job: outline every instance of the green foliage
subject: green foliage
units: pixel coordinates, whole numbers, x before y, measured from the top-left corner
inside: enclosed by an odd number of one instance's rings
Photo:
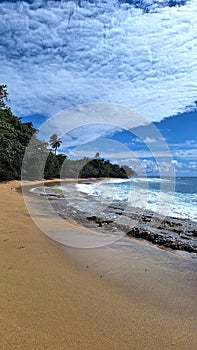
[[[56,154],[57,148],[59,148],[62,142],[60,138],[58,138],[57,134],[53,134],[50,138],[50,142],[49,140],[50,146],[53,147],[51,148],[55,150],[55,156]]]
[[[49,153],[49,150],[47,149],[48,145],[47,143],[36,138],[36,132],[32,137],[25,153],[25,156],[23,160],[22,175],[22,179],[33,180],[42,179],[44,176],[44,166]]]
[[[99,158],[100,157],[100,153],[98,152],[96,152],[95,157],[95,158]]]
[[[132,168],[127,165],[124,165],[120,168],[126,173],[128,178],[133,177],[131,176],[136,176],[137,174]]]
[[[37,133],[31,122],[27,123],[22,123],[21,119],[15,116],[12,112],[10,108],[6,106],[7,96],[7,87],[4,85],[0,85],[0,181],[3,181],[21,178],[21,168],[23,179],[34,180],[44,178],[48,179],[53,178],[65,177],[70,178],[110,177],[125,178],[136,174],[133,170],[127,166],[121,167],[116,164],[112,164],[107,160],[101,159],[98,151],[93,159],[85,158],[78,160],[69,160],[66,155],[62,154],[56,155],[57,148],[59,148],[62,141],[55,133],[50,138],[50,146],[54,149],[55,153],[49,152],[48,143],[42,141],[37,138]]]
[[[8,108],[7,107],[5,103],[5,101],[8,101],[8,99],[7,86],[5,85],[0,85],[0,109]]]
[[[25,149],[31,137],[35,132],[32,123],[22,123],[19,118],[13,115],[10,108],[4,107],[0,109],[0,180],[19,179],[21,169],[22,161]]]
[[[63,154],[57,155],[56,155],[51,152],[50,153],[46,161],[44,172],[44,175],[45,179],[60,178],[61,176],[61,171],[63,163],[66,161],[67,156]]]
[[[78,164],[78,169],[77,176],[80,178],[87,178],[94,177],[98,178],[102,177],[121,178],[128,178],[127,174],[123,168],[116,164],[112,164],[109,160],[100,159],[100,158],[93,159],[89,159],[85,158],[87,159],[76,161],[74,162]],[[69,169],[69,162],[68,164],[68,171]],[[134,171],[133,174],[134,176]]]
[[[76,160],[72,160],[68,159],[63,155],[56,156],[52,153],[48,159],[50,165],[55,163],[50,161],[53,159],[50,157],[56,157],[56,159],[61,156],[61,157],[65,157],[59,160],[55,167],[52,171],[51,175],[55,173],[58,178],[61,170],[61,178],[99,178],[103,177],[120,178],[127,178],[131,176],[137,174],[130,168],[126,166],[126,172],[124,168],[119,166],[120,165],[109,163],[111,161],[98,158],[91,159],[86,157],[82,159]],[[48,173],[48,167],[47,171]]]

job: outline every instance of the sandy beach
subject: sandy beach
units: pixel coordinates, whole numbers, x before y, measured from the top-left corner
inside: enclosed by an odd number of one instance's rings
[[[116,245],[97,249],[71,249],[60,246],[41,232],[32,220],[26,208],[22,195],[18,189],[20,185],[19,180],[0,184],[0,300],[0,349],[5,350],[14,349],[41,350],[45,349],[88,350],[100,349],[113,350],[131,349],[136,350],[162,350],[175,349],[179,350],[196,349],[197,343],[195,322],[197,313],[195,295],[195,271],[193,263],[187,260],[149,246],[146,247],[134,240],[131,244],[132,255],[128,248],[119,251]]]

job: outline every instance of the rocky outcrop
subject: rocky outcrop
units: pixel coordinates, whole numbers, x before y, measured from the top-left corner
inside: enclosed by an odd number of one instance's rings
[[[191,221],[186,219],[182,219],[163,216],[150,211],[147,211],[136,208],[129,207],[124,203],[117,201],[107,206],[104,211],[98,214],[92,213],[91,215],[84,211],[79,210],[69,204],[69,202],[64,201],[55,201],[53,198],[52,202],[56,209],[59,205],[58,213],[65,218],[73,219],[73,220],[82,225],[96,230],[103,233],[110,233],[125,235],[129,237],[146,240],[156,245],[176,250],[181,250],[194,253],[197,253],[197,223]]]

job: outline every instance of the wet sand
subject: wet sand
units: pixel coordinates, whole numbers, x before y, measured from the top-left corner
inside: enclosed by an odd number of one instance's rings
[[[0,349],[78,349],[105,349],[162,350],[175,349],[179,350],[196,349],[197,343],[195,322],[197,314],[195,290],[196,264],[192,259],[184,258],[133,240],[128,243],[121,241],[108,246],[95,249],[87,249],[67,248],[58,244],[44,235],[31,219],[25,206],[22,195],[16,189],[20,185],[18,181],[0,184],[0,272],[1,276],[0,285]],[[72,228],[73,232],[77,232],[77,228],[70,223],[66,223],[68,231]],[[47,221],[46,217],[41,217],[42,222]]]

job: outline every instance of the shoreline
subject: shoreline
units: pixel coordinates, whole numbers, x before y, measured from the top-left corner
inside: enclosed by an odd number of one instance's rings
[[[74,224],[82,225],[90,229],[95,230],[101,234],[107,234],[111,233],[138,239],[145,241],[157,246],[177,251],[181,251],[196,254],[197,252],[197,223],[188,219],[177,218],[169,216],[164,216],[158,213],[148,210],[143,210],[140,208],[135,208],[121,201],[115,201],[99,207],[99,212],[95,213],[87,210],[83,205],[80,209],[69,204],[73,201],[72,196],[75,197],[79,196],[79,201],[82,200],[87,202],[87,206],[92,200],[92,207],[97,206],[98,204],[97,198],[91,195],[83,194],[76,191],[74,187],[68,188],[72,183],[76,183],[77,181],[70,180],[70,181],[61,182],[67,184],[68,193],[61,190],[59,194],[48,191],[45,193],[41,191],[39,194],[46,197],[50,200],[51,205],[58,213],[61,217],[67,220],[72,220]],[[80,179],[79,182],[90,183],[93,181],[99,182],[99,179]],[[60,184],[60,182],[55,181],[46,183],[46,187],[56,184]]]
[[[1,183],[0,232],[0,250],[1,287],[0,299],[1,303],[0,330],[1,344],[6,350],[15,349],[73,349],[139,350],[164,350],[172,348],[177,350],[194,349],[197,340],[195,334],[195,321],[196,315],[194,287],[195,278],[195,272],[192,268],[186,273],[186,268],[192,264],[183,258],[180,267],[176,257],[172,257],[167,252],[150,247],[146,248],[138,243],[132,243],[132,255],[126,246],[121,249],[116,244],[96,249],[77,249],[61,246],[44,235],[35,225],[28,213],[21,194],[17,189],[20,185],[19,180],[7,183]]]

